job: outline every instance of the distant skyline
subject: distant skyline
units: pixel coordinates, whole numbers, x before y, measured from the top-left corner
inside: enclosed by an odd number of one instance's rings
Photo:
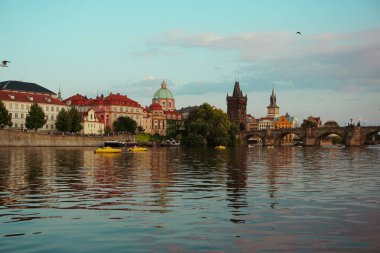
[[[55,92],[61,87],[62,95],[66,98],[77,93],[93,97],[98,93],[120,92],[137,101],[143,106],[149,106],[153,95],[164,79],[175,96],[177,108],[201,104],[205,101],[226,111],[226,95],[232,93],[235,78],[239,79],[242,91],[248,95],[247,112],[256,117],[265,116],[272,88],[274,86],[281,115],[287,113],[302,120],[310,115],[321,117],[323,122],[334,119],[344,126],[352,118],[356,123],[359,119],[364,125],[380,125],[380,1],[372,0],[295,0],[291,1],[215,0],[204,1],[144,0],[127,1],[117,0],[68,0],[64,1],[52,0],[0,0],[0,60],[11,60],[8,68],[0,67],[0,81],[19,80],[37,83]]]

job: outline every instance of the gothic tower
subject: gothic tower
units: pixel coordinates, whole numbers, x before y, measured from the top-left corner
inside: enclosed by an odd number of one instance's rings
[[[276,96],[274,92],[274,87],[272,90],[272,95],[270,97],[270,104],[267,108],[267,117],[274,118],[279,116],[279,108],[276,103]]]
[[[243,96],[243,94],[240,88],[239,82],[235,80],[234,88],[232,96],[228,96],[228,92],[227,95],[227,113],[229,121],[236,124],[240,130],[245,130],[246,115],[247,95]]]

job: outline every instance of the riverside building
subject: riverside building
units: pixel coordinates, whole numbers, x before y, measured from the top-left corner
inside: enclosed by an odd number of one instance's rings
[[[175,108],[175,100],[171,91],[167,88],[167,84],[164,80],[161,84],[161,88],[156,91],[152,100],[152,104],[148,107],[142,107],[139,103],[125,95],[111,93],[105,97],[103,95],[98,96],[94,99],[78,94],[71,96],[63,101],[69,106],[75,106],[82,114],[85,121],[84,115],[91,115],[90,110],[94,111],[93,115],[94,119],[98,122],[104,123],[104,128],[113,128],[113,124],[119,117],[123,116],[128,117],[136,121],[137,125],[142,127],[146,133],[153,134],[166,135],[168,130],[174,125],[179,125],[182,121],[182,116]],[[87,121],[91,116],[86,116]]]
[[[25,119],[28,114],[30,106],[34,103],[37,103],[44,111],[47,121],[45,125],[41,128],[37,130],[42,131],[52,131],[56,130],[55,123],[58,114],[61,109],[67,110],[69,107],[57,98],[57,94],[35,83],[16,81],[4,81],[0,83],[0,99],[4,104],[6,108],[11,115],[13,124],[11,128],[16,129],[25,129]]]

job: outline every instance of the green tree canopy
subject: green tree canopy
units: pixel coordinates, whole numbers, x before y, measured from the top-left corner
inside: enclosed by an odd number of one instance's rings
[[[80,113],[75,107],[70,107],[72,108],[68,111],[61,109],[61,110],[57,116],[57,119],[55,124],[57,129],[57,130],[65,132],[74,132],[72,133],[78,132],[82,130],[83,126],[81,125],[82,117]]]
[[[3,128],[4,126],[8,126],[10,127],[12,126],[12,122],[11,119],[12,119],[11,115],[5,107],[5,106],[1,100],[0,102],[0,127]]]
[[[313,128],[317,127],[317,123],[309,120],[304,120],[304,121],[301,125],[302,128]]]
[[[42,108],[37,103],[33,103],[29,110],[25,120],[25,125],[27,129],[35,129],[33,130],[37,131],[37,129],[43,127],[47,121],[46,117],[45,119],[45,114]]]
[[[179,130],[181,125],[181,121],[176,120],[172,119],[167,119],[166,122],[166,133],[167,131],[166,137],[169,138],[176,138],[179,134]]]
[[[71,121],[70,121],[68,112],[64,109],[60,109],[62,110],[58,113],[57,118],[55,124],[57,131],[67,132],[65,131],[70,132],[71,128]]]
[[[132,134],[135,134],[137,127],[137,122],[132,119],[128,117],[124,116],[121,116],[113,123],[113,127],[115,131],[124,131],[128,132]]]
[[[227,114],[220,109],[215,108],[206,103],[205,103],[196,109],[191,112],[187,118],[184,123],[185,131],[183,139],[184,145],[189,146],[200,146],[204,145],[213,146],[222,145],[233,144],[232,140],[235,136],[237,130],[236,126],[231,128],[231,125],[227,117]]]
[[[68,113],[70,124],[70,129],[67,131],[71,132],[75,132],[74,133],[78,132],[82,130],[83,126],[81,125],[82,117],[80,113],[75,107],[71,107],[70,111]]]

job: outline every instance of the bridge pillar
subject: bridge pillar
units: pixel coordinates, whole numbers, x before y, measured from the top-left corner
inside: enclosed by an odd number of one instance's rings
[[[361,143],[361,127],[351,126],[350,126],[346,128],[346,135],[345,142],[346,146],[359,146],[364,144],[365,143]]]
[[[275,143],[275,139],[273,135],[272,136],[272,132],[271,129],[266,129],[265,133],[265,137],[263,139],[263,146],[273,146]]]
[[[318,143],[317,143],[315,134],[314,133],[313,128],[306,128],[306,132],[304,140],[304,145],[309,146],[315,146],[320,144]]]

